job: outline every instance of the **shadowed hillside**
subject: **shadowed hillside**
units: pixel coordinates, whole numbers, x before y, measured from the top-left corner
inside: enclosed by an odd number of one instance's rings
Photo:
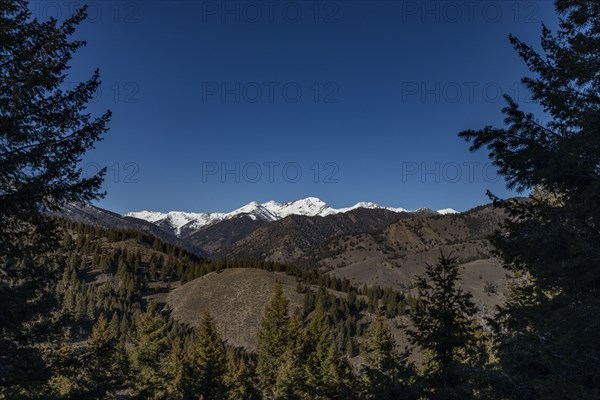
[[[166,243],[172,244],[192,252],[198,255],[205,255],[205,253],[197,246],[188,241],[181,239],[156,225],[140,219],[128,217],[123,217],[116,213],[97,207],[91,205],[83,204],[77,205],[71,204],[64,207],[60,212],[54,213],[55,216],[76,222],[80,222],[84,224],[114,229],[123,229],[139,231],[149,234],[157,238]]]
[[[253,218],[247,215],[241,215],[208,225],[197,230],[185,237],[185,240],[209,254],[218,254],[224,251],[230,247],[236,242],[242,239],[255,230],[269,223],[263,219]]]
[[[222,253],[234,257],[252,257],[280,262],[289,262],[297,260],[304,256],[309,249],[322,243],[338,235],[361,232],[370,232],[378,230],[391,223],[403,218],[407,218],[414,214],[404,213],[398,213],[382,209],[371,209],[359,208],[346,213],[322,217],[312,217],[292,215],[279,221],[273,222],[257,229],[236,243],[228,250]]]

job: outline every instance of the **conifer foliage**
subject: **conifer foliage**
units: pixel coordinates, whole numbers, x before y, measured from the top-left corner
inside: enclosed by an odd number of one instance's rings
[[[95,118],[86,112],[87,103],[92,99],[100,84],[98,70],[87,80],[70,89],[64,89],[69,63],[75,53],[85,42],[70,39],[76,28],[86,17],[85,7],[60,24],[53,18],[43,21],[32,19],[26,0],[4,0],[0,5],[0,183],[1,187],[0,206],[0,217],[3,227],[0,236],[0,250],[12,254],[24,254],[52,238],[48,229],[52,225],[42,212],[46,209],[55,210],[69,202],[87,201],[98,197],[103,173],[88,178],[83,176],[78,164],[80,157],[96,143],[107,129],[110,112]]]
[[[501,128],[490,127],[461,132],[460,136],[471,142],[471,150],[487,148],[490,157],[511,188],[522,190],[537,189],[527,201],[496,201],[497,205],[506,209],[510,216],[503,233],[496,235],[493,242],[507,267],[519,275],[495,321],[495,342],[503,369],[507,376],[506,395],[517,399],[540,398],[580,399],[599,398],[600,346],[597,333],[600,329],[600,296],[598,290],[600,286],[600,210],[598,203],[600,190],[600,2],[593,0],[555,0],[555,7],[560,18],[556,33],[542,24],[540,49],[511,36],[510,41],[532,74],[521,81],[530,91],[533,99],[544,111],[537,116],[523,109],[516,100],[506,96],[507,105],[503,110],[506,126]]]
[[[411,342],[423,351],[425,358],[422,385],[423,391],[428,398],[443,399],[469,399],[473,394],[473,388],[469,385],[473,372],[468,366],[470,360],[479,360],[475,355],[479,349],[478,342],[478,327],[473,319],[477,310],[470,293],[463,291],[459,286],[459,265],[456,258],[441,254],[436,265],[427,265],[424,274],[417,277],[416,286],[418,291],[419,303],[410,316],[413,327],[407,330]]]
[[[226,390],[224,383],[224,377],[226,370],[226,353],[221,339],[217,331],[214,319],[209,313],[205,313],[196,332],[196,337],[191,347],[189,354],[189,360],[190,376],[192,380],[190,387],[191,391],[195,394],[206,400],[216,400],[224,398]]]
[[[258,347],[257,380],[264,399],[274,399],[276,390],[275,385],[279,369],[284,365],[286,360],[285,356],[287,347],[290,342],[290,335],[288,309],[289,302],[284,296],[281,284],[277,283],[275,287],[275,293],[269,305],[266,307],[260,330],[257,337]]]
[[[83,381],[87,387],[87,394],[88,398],[104,399],[109,398],[115,398],[116,392],[124,386],[126,374],[126,356],[123,344],[118,338],[116,325],[111,325],[102,313],[94,326],[88,340],[86,353],[84,357],[83,372],[85,375]]]
[[[166,399],[169,375],[169,371],[165,367],[169,365],[166,358],[171,348],[166,322],[152,302],[145,312],[140,315],[135,323],[135,332],[132,338],[132,345],[129,350],[130,370],[130,381],[133,397],[141,399]]]
[[[47,216],[46,211],[56,210],[70,202],[87,201],[98,198],[103,172],[91,177],[84,177],[78,165],[81,156],[95,144],[107,130],[110,112],[94,117],[86,109],[100,84],[98,70],[87,80],[70,89],[64,88],[70,61],[85,42],[70,39],[76,28],[86,17],[85,7],[61,23],[52,18],[42,21],[32,18],[26,0],[3,0],[0,4],[0,227],[0,310],[0,349],[0,390],[10,393],[35,393],[50,376],[41,343],[52,341],[60,328],[49,318],[56,306],[52,291],[60,261],[56,254],[51,253],[57,246],[58,235],[54,221]]]
[[[407,354],[398,354],[396,342],[390,330],[384,321],[380,313],[378,313],[369,328],[365,345],[365,363],[363,374],[363,395],[365,399],[407,399],[414,398],[414,391],[410,387],[413,383],[411,378],[414,374],[414,370],[407,360]]]

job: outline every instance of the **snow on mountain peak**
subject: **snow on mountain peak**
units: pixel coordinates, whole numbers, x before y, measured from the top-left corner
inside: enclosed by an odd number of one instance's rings
[[[459,212],[451,208],[447,208],[443,209],[437,210],[437,214],[438,213],[442,215],[454,214],[458,214]]]
[[[322,215],[323,211],[324,211],[330,208],[326,203],[319,199],[314,197],[307,198],[283,204],[279,210],[278,214],[283,218],[290,215],[296,215],[315,216]]]
[[[361,207],[366,208],[381,208],[381,206],[375,203],[371,202],[359,202],[353,207],[357,208]]]
[[[384,207],[372,202],[359,202],[350,207],[337,209],[330,206],[319,198],[311,197],[285,203],[279,203],[273,200],[263,203],[253,201],[229,213],[196,213],[173,211],[165,213],[153,211],[128,212],[125,216],[141,219],[173,230],[179,236],[184,228],[194,230],[227,219],[242,215],[247,215],[254,219],[260,218],[269,221],[276,221],[291,215],[316,216],[324,216],[348,212],[357,208],[378,209],[384,209],[394,212],[412,212],[402,208]],[[455,210],[449,208],[436,211],[441,215],[457,213]]]

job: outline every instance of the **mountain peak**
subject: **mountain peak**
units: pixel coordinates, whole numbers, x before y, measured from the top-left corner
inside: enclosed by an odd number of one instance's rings
[[[297,200],[292,202],[293,203],[309,203],[321,205],[326,205],[326,203],[319,198],[315,197],[305,197],[307,198]]]
[[[451,208],[447,208],[443,209],[437,210],[437,214],[438,213],[442,215],[454,214],[458,214],[459,212]]]
[[[314,197],[307,197],[307,198],[298,200],[291,202],[285,204],[280,207],[279,213],[281,217],[285,217],[291,215],[297,215],[314,216],[323,215],[322,213],[330,208],[327,204],[318,198]]]

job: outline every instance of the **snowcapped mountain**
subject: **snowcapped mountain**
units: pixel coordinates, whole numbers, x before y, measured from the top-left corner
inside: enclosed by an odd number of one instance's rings
[[[437,210],[437,213],[442,215],[455,214],[459,213],[455,210],[451,208],[445,208],[447,209],[443,209]]]
[[[129,212],[123,216],[145,220],[172,231],[178,236],[185,232],[193,231],[220,221],[245,215],[255,220],[259,219],[270,222],[279,220],[291,215],[316,216],[326,216],[334,214],[345,213],[358,208],[377,209],[385,209],[395,212],[412,212],[421,211],[421,209],[412,211],[401,208],[386,207],[370,202],[360,202],[351,207],[335,209],[316,197],[309,197],[304,199],[286,203],[281,203],[270,201],[264,203],[252,202],[229,213],[196,213],[173,211],[165,213],[152,211]],[[448,208],[436,212],[443,215],[457,213],[457,211]]]

